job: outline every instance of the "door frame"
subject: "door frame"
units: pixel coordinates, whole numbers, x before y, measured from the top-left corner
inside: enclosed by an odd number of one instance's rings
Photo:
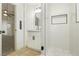
[[[0,31],[2,31],[2,3],[0,3]],[[0,57],[2,54],[2,32],[0,35]]]

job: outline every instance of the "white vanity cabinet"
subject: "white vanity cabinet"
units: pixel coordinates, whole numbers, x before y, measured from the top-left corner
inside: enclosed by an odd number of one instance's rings
[[[24,8],[25,6],[25,18],[24,16],[25,20],[25,36],[26,40],[25,41],[25,45],[32,48],[36,50],[41,50],[41,36],[40,38],[41,34],[40,35],[41,31],[40,29],[41,25],[40,27],[41,19],[41,7],[40,9],[41,5],[42,4],[29,3],[31,4],[25,4]],[[38,41],[38,45],[37,43]]]

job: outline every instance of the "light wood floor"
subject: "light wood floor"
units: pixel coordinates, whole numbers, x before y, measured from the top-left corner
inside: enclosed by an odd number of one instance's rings
[[[26,48],[24,49],[20,49],[22,50],[12,52],[7,55],[8,56],[37,56],[41,55],[41,52],[39,51],[34,50],[30,48]]]

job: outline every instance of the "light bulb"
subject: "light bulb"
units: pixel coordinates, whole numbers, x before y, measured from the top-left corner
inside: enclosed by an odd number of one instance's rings
[[[5,13],[7,13],[6,9],[4,12]]]
[[[5,16],[9,16],[7,14],[3,14]]]

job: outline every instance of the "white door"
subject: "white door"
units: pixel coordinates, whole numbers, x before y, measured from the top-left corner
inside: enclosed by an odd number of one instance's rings
[[[16,50],[23,48],[24,48],[24,22],[23,24],[24,20],[24,4],[20,3],[16,3],[15,6],[16,4],[15,11],[15,23],[16,33],[15,40],[16,38],[15,42]],[[20,28],[21,26],[21,30]]]

